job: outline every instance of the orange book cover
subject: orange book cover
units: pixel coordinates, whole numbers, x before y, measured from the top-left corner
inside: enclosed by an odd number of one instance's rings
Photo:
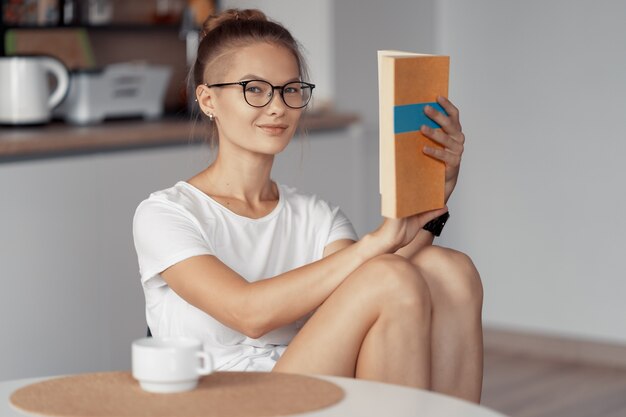
[[[423,153],[424,146],[441,147],[420,132],[420,127],[425,124],[435,128],[440,127],[425,115],[423,110],[426,105],[430,105],[443,113],[442,107],[436,102],[437,95],[448,97],[449,56],[419,54],[396,51],[378,51],[379,106],[380,176],[381,210],[384,217],[399,218],[439,208],[444,207],[445,164]]]

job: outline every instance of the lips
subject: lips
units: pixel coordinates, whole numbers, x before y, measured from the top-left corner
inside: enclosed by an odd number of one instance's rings
[[[272,135],[281,134],[288,128],[288,125],[284,124],[261,124],[257,126],[262,129],[265,132]]]

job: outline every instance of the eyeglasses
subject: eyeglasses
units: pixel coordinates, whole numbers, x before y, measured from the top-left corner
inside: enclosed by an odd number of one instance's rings
[[[275,86],[264,80],[249,80],[237,82],[212,84],[205,84],[208,88],[217,87],[222,87],[234,85],[238,85],[242,86],[244,98],[250,106],[259,108],[265,106],[271,102],[276,89],[280,90],[280,94],[283,101],[288,108],[299,109],[305,107],[312,97],[312,91],[316,86],[310,83],[297,81],[288,83],[282,86]]]

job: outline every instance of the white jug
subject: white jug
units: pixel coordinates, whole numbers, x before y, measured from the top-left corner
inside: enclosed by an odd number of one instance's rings
[[[0,123],[14,125],[42,124],[50,121],[52,111],[64,98],[67,93],[69,85],[69,77],[67,69],[61,62],[54,58],[46,56],[8,56],[0,58]],[[53,74],[56,79],[56,86],[54,91],[50,93],[48,74]]]

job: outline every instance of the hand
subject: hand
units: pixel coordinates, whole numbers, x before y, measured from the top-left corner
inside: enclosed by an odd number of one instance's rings
[[[425,125],[421,127],[421,133],[444,147],[442,149],[428,146],[424,147],[423,152],[428,155],[445,163],[445,201],[447,202],[456,185],[460,168],[461,159],[464,149],[465,136],[462,132],[462,127],[459,120],[459,110],[447,99],[440,96],[437,101],[449,115],[447,115],[439,112],[430,106],[426,106],[424,111],[427,116],[441,126],[441,129],[433,129]]]
[[[448,211],[447,207],[422,213],[403,218],[394,219],[390,218],[384,218],[383,222],[379,228],[372,233],[384,246],[387,253],[392,253],[405,246],[414,240],[418,232],[422,229],[425,224]]]

